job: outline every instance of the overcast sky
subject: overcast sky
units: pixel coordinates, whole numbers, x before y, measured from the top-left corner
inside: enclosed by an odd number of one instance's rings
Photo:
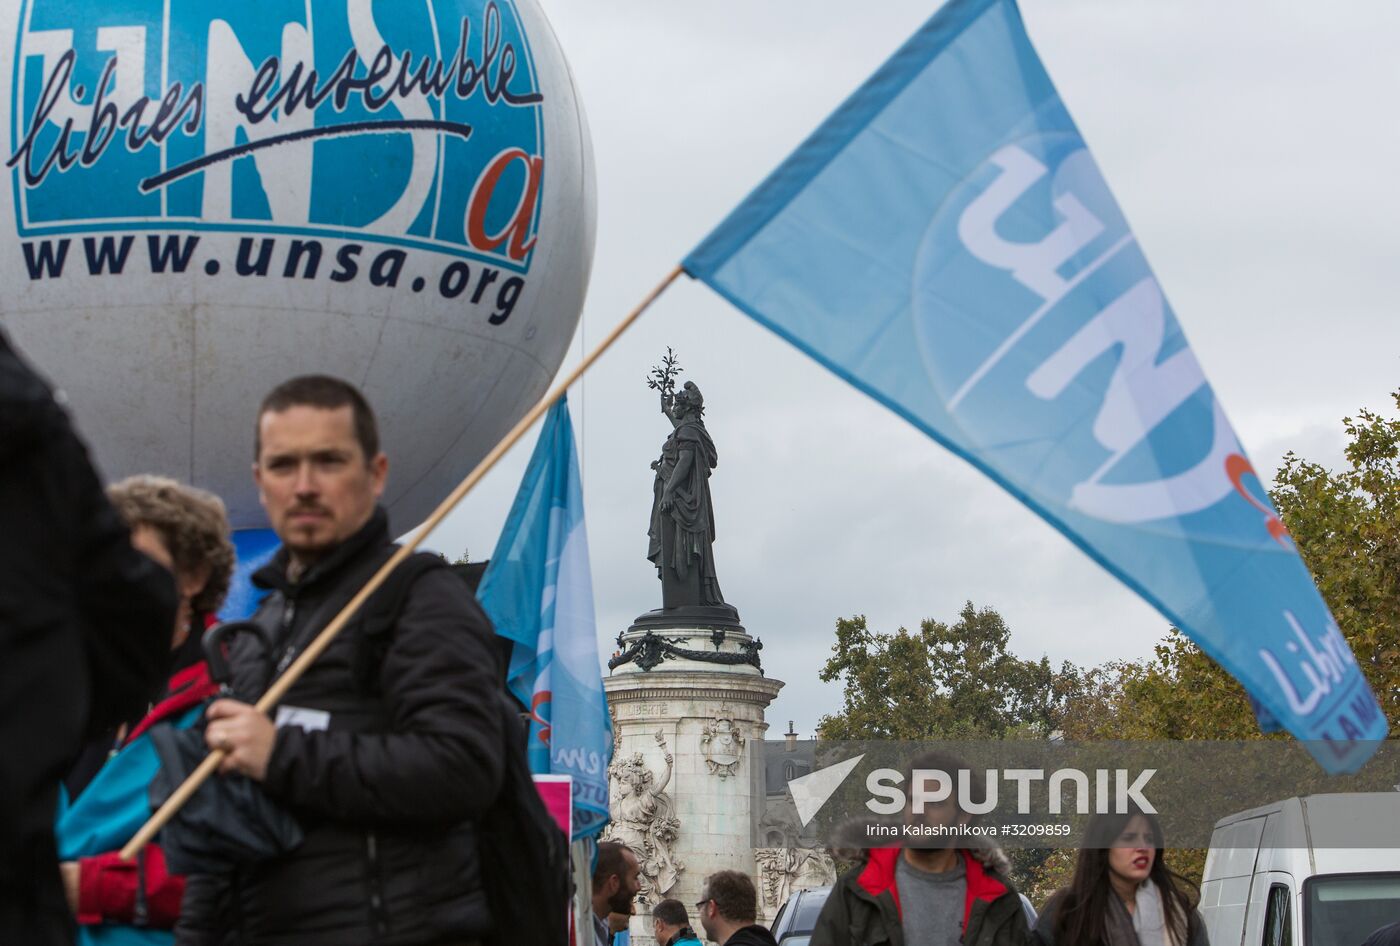
[[[1362,406],[1385,409],[1400,380],[1400,185],[1400,3],[1353,0],[1333,5],[1275,0],[1022,0],[1029,33],[1143,246],[1207,374],[1261,475],[1268,479],[1287,449],[1334,466],[1341,461],[1341,418]],[[953,618],[966,599],[1001,611],[1020,655],[1089,664],[1148,656],[1167,622],[989,480],[700,286],[687,280],[673,287],[570,394],[580,444],[602,659],[635,616],[660,605],[660,586],[645,556],[653,461],[669,429],[643,379],[670,344],[703,392],[720,462],[711,481],[718,520],[717,561],[723,593],[762,642],[765,671],[788,684],[767,714],[775,734],[792,718],[804,736],[840,704],[840,686],[818,681],[838,617],[864,613],[877,630]],[[703,4],[629,0],[542,0],[572,67],[590,120],[597,167],[598,233],[592,284],[568,369],[933,11],[933,4],[901,1],[715,0]],[[533,445],[533,434],[502,463],[429,542],[451,555],[489,556]]]

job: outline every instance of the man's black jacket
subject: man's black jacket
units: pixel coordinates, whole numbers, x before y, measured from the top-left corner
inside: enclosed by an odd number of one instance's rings
[[[174,583],[168,572],[131,548],[129,532],[108,502],[85,449],[50,387],[17,355],[0,332],[0,814],[0,942],[38,946],[71,941],[72,919],[60,886],[53,830],[59,784],[85,739],[143,713],[167,676],[175,615]]]
[[[482,887],[474,821],[491,805],[501,781],[503,735],[496,710],[499,686],[491,625],[462,580],[444,567],[425,572],[413,583],[393,632],[380,642],[365,640],[362,618],[352,622],[287,694],[280,711],[311,710],[309,729],[291,722],[279,728],[263,789],[298,815],[307,836],[300,849],[224,878],[191,877],[187,886],[176,943],[335,946],[418,944],[474,940],[488,929],[491,918]],[[273,591],[256,616],[279,643],[269,655],[254,635],[240,635],[230,653],[235,690],[246,699],[262,693],[288,643],[299,653],[392,550],[386,516],[380,509],[367,525],[294,583],[287,582],[285,548],[253,581]],[[317,714],[329,714],[322,730]]]
[[[776,941],[768,929],[759,925],[755,924],[740,929],[734,932],[729,939],[725,941],[725,946],[776,946]]]

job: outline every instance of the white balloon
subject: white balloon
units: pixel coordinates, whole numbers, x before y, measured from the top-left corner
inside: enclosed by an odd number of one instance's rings
[[[269,388],[293,375],[325,372],[359,384],[376,409],[391,470],[386,500],[397,529],[415,525],[545,391],[567,349],[581,309],[592,260],[595,224],[593,167],[587,126],[564,57],[535,0],[265,0],[217,5],[200,0],[0,0],[0,135],[5,135],[9,186],[0,189],[0,319],[21,347],[65,393],[104,473],[166,472],[223,495],[237,528],[264,522],[249,473],[256,407]]]

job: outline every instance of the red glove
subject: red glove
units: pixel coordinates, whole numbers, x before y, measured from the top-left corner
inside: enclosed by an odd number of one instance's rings
[[[172,929],[178,919],[184,890],[184,878],[168,872],[162,850],[156,845],[147,845],[132,862],[122,861],[116,851],[80,859],[79,901],[76,919],[78,923],[87,925],[111,922],[161,929]]]

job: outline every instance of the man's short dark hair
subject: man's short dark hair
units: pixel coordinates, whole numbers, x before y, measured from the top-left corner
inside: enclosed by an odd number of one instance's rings
[[[610,876],[616,875],[620,878],[624,875],[627,869],[627,864],[624,852],[629,849],[620,842],[603,841],[598,843],[597,854],[597,860],[592,877],[592,884],[596,887],[602,886]]]
[[[979,803],[985,801],[987,789],[982,769],[970,765],[960,757],[939,749],[932,749],[923,752],[911,760],[904,773],[912,791],[913,773],[918,770],[935,770],[944,772],[953,780],[955,786],[959,779],[961,770],[967,772],[969,800]],[[968,817],[970,823],[978,823],[982,816],[964,811],[959,804],[959,811]],[[951,798],[958,798],[956,787],[954,786]]]
[[[733,870],[723,870],[709,876],[705,883],[705,892],[708,899],[714,900],[719,913],[726,919],[737,922],[752,922],[756,921],[757,905],[757,890],[748,874]]]
[[[351,406],[355,436],[368,462],[379,454],[379,437],[375,417],[369,403],[358,389],[347,381],[327,375],[306,375],[293,378],[278,385],[264,397],[255,422],[255,460],[260,453],[260,421],[267,412],[281,412],[296,406],[306,406],[330,410]]]
[[[652,912],[653,919],[660,921],[668,926],[684,927],[689,925],[689,918],[685,906],[681,901],[674,899],[665,899],[656,904]]]

